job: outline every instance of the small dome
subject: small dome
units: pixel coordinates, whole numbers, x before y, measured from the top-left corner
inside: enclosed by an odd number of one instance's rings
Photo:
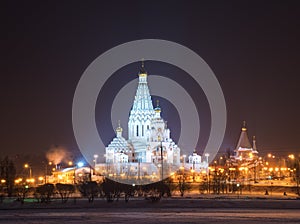
[[[154,111],[158,113],[161,112],[161,108],[159,107],[157,107],[153,110],[156,110]]]
[[[161,109],[159,105],[159,100],[155,101],[157,102],[157,104],[155,108],[154,107],[154,111],[157,113],[160,113],[161,111]]]
[[[116,132],[122,132],[123,131],[121,127],[117,127]]]
[[[122,126],[121,128],[120,119],[118,122],[118,127],[116,128],[116,132],[119,133],[123,131]]]

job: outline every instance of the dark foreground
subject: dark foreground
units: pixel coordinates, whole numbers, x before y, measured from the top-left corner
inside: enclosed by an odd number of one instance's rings
[[[37,224],[56,223],[82,223],[86,224],[99,223],[220,223],[224,224],[241,223],[245,224],[260,223],[268,224],[271,223],[300,223],[300,200],[273,200],[253,199],[249,200],[245,199],[164,199],[159,202],[151,202],[143,200],[132,200],[127,203],[123,201],[108,203],[102,199],[91,204],[84,200],[63,204],[56,202],[50,204],[44,205],[33,203],[21,205],[0,207],[0,223],[32,223]]]

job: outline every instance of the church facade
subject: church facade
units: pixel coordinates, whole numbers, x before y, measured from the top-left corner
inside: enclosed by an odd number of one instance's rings
[[[147,81],[147,73],[145,70],[143,62],[138,75],[138,84],[133,104],[128,121],[128,138],[126,139],[123,135],[123,131],[120,122],[116,130],[116,136],[105,149],[105,164],[97,164],[95,168],[97,170],[112,177],[117,176],[130,177],[128,176],[148,177],[153,179],[161,179],[168,176],[171,171],[177,170],[180,166],[180,149],[171,137],[171,132],[163,118],[161,116],[161,109],[158,102],[154,109]]]

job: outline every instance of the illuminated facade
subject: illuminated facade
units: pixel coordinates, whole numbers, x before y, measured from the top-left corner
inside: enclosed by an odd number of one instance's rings
[[[141,163],[144,169],[142,173],[147,175],[151,174],[159,174],[161,164],[164,163],[165,170],[161,172],[167,173],[168,167],[172,166],[179,167],[180,165],[180,149],[172,139],[170,135],[171,132],[166,123],[161,116],[161,109],[158,104],[154,109],[147,81],[147,73],[145,70],[143,63],[139,73],[138,84],[132,108],[130,112],[128,123],[128,141],[122,135],[122,130],[120,122],[116,131],[116,136],[106,148],[105,156],[106,160],[106,164],[96,164],[96,171],[104,173],[106,172],[111,174],[118,175],[124,174],[129,175],[139,175],[138,168]]]
[[[256,146],[256,140],[254,135],[253,138],[253,147],[251,144],[248,137],[246,125],[246,121],[245,123],[244,121],[240,136],[237,146],[235,150],[235,154],[233,158],[237,161],[246,162],[250,162],[257,159],[258,152]]]

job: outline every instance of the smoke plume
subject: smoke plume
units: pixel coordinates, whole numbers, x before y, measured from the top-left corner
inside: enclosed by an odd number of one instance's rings
[[[46,154],[48,161],[54,163],[54,165],[57,165],[64,161],[64,162],[68,160],[70,158],[70,154],[66,148],[61,146],[54,146],[49,149],[49,150]]]

